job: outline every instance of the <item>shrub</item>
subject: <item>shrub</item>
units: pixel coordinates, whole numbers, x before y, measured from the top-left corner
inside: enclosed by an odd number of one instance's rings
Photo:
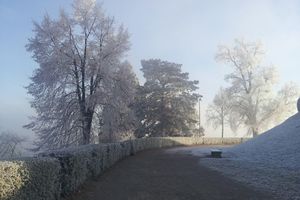
[[[0,161],[0,200],[22,200],[26,199],[35,200],[41,200],[39,199],[48,200],[59,199],[60,195],[60,186],[59,179],[60,165],[56,160],[48,158],[31,158],[29,159],[9,161]]]

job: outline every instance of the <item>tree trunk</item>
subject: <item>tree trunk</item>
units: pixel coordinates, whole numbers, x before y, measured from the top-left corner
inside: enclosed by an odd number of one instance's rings
[[[112,144],[113,140],[113,136],[112,125],[110,121],[109,123],[109,142],[111,142]]]
[[[222,136],[221,136],[223,139],[224,135],[224,120],[222,123]]]
[[[222,128],[222,132],[221,136],[223,139],[224,135],[224,108],[222,105],[221,112],[222,116],[221,117],[222,123],[221,121],[222,125],[221,123]]]
[[[86,111],[83,115],[83,139],[82,143],[83,145],[90,144],[91,142],[91,131],[93,115],[93,111],[90,110]]]
[[[252,127],[252,131],[253,137],[259,136],[258,135],[258,128],[254,127]]]

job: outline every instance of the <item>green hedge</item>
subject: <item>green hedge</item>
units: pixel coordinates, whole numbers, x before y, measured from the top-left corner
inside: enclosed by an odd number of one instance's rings
[[[71,148],[39,154],[36,158],[25,159],[16,161],[0,161],[0,200],[58,200],[62,197],[67,196],[77,190],[79,186],[83,184],[87,179],[97,177],[118,161],[130,155],[133,155],[140,151],[148,149],[168,147],[183,145],[216,144],[236,144],[244,141],[247,139],[235,138],[204,138],[178,137],[166,138],[155,137],[151,138],[144,138],[114,143],[93,145],[88,145],[75,148]]]

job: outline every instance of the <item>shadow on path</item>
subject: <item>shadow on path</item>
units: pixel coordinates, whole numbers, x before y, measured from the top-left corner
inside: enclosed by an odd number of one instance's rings
[[[199,158],[191,155],[180,153],[166,153],[163,148],[158,150],[152,150],[141,152],[134,156],[129,157],[119,162],[96,180],[88,182],[83,188],[67,200],[188,200],[192,199],[201,200],[250,200],[272,199],[271,197],[254,190],[248,187],[223,176],[219,173],[211,170],[203,166],[199,165]]]

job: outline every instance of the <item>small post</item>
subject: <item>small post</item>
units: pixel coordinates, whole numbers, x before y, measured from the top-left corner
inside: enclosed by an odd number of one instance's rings
[[[199,125],[198,123],[199,126],[198,131],[200,137],[201,135],[201,103],[200,103],[202,99],[203,96],[200,94],[199,95],[198,101],[199,107],[199,123],[198,121]]]

